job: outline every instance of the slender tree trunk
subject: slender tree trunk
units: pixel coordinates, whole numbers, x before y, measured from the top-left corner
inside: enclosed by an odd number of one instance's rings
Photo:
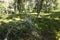
[[[42,9],[43,1],[45,0],[37,0],[37,17],[41,16],[40,15],[41,9]]]

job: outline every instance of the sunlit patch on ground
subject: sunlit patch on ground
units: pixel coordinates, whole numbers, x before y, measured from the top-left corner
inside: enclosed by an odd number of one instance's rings
[[[60,31],[58,32],[57,33],[57,39],[60,40]]]

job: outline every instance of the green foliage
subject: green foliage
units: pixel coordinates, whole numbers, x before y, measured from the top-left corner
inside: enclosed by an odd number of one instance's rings
[[[60,36],[60,34],[58,35],[59,32],[60,32],[60,11],[58,11],[56,12],[56,11],[52,11],[52,10],[56,8],[54,6],[53,9],[51,8],[51,1],[52,3],[56,4],[57,7],[56,0],[43,0],[43,4],[41,4],[41,0],[38,0],[38,2],[40,2],[37,4],[37,9],[35,9],[35,12],[36,12],[36,10],[38,10],[40,12],[40,9],[42,12],[41,12],[41,17],[38,18],[36,17],[37,16],[37,14],[35,14],[34,12],[33,13],[32,12],[31,13],[29,12],[30,10],[27,9],[27,10],[24,8],[24,2],[27,1],[31,2],[32,0],[24,0],[24,1],[23,0],[15,0],[14,4],[15,6],[14,7],[15,7],[15,12],[16,14],[6,14],[6,13],[3,13],[0,15],[1,18],[0,18],[0,40],[4,40],[5,38],[7,38],[7,40],[57,40],[59,35]],[[50,13],[44,13],[44,10],[45,12],[50,12]],[[16,12],[16,11],[19,11],[19,13]],[[24,10],[24,12],[21,11]],[[16,3],[18,4],[16,5]],[[18,9],[16,10],[16,8]],[[40,3],[40,4],[39,3]],[[40,7],[41,6],[41,7]],[[3,8],[3,7],[2,7]],[[41,9],[42,9],[42,10]],[[52,11],[52,12],[51,11]],[[43,13],[42,13],[43,12]]]
[[[53,10],[57,9],[57,4],[58,6],[57,1],[58,0],[45,0],[43,4],[43,8],[41,8],[45,11],[43,12],[51,12]]]
[[[46,40],[50,39],[50,40],[56,40],[56,32],[58,32],[60,29],[59,25],[60,25],[60,21],[59,20],[56,20],[52,18],[53,19],[45,18],[43,17],[43,18],[36,18],[35,15],[33,16],[33,15],[30,15],[31,16],[31,19],[30,19],[32,21],[32,24],[34,27],[30,26],[30,27],[32,27],[32,29],[29,28],[29,25],[32,25],[28,23],[28,21],[25,22],[25,21],[20,20],[18,21],[14,19],[14,16],[15,18],[18,18],[19,15],[19,18],[23,19],[23,20],[27,20],[25,18],[27,16],[27,14],[14,14],[14,15],[11,15],[6,18],[9,21],[9,19],[12,19],[13,21],[10,21],[10,22],[4,22],[4,21],[0,21],[1,24],[0,24],[0,36],[1,36],[1,39],[4,39],[9,29],[11,29],[11,32],[9,33],[9,35],[8,35],[8,40],[10,40],[11,39],[14,40],[15,39],[15,40],[20,40],[20,39],[22,40],[22,39],[25,39],[25,40],[30,39],[30,40],[40,40],[41,39],[42,40],[42,39],[46,39]],[[35,33],[35,34],[32,34],[32,32]],[[53,16],[52,14],[51,16]],[[14,27],[15,25],[16,27]],[[13,29],[11,29],[13,27]],[[34,28],[36,28],[36,30]],[[35,33],[35,32],[37,32],[37,33]],[[37,34],[36,36],[35,34]],[[38,37],[37,35],[39,35]],[[8,17],[11,17],[11,18]],[[54,22],[52,23],[52,22]],[[15,23],[17,23],[15,24]],[[34,31],[36,31],[34,32]],[[50,16],[50,15],[49,16]],[[33,30],[34,29],[34,30]],[[2,35],[1,34],[2,34]],[[43,36],[43,37],[42,36]],[[47,37],[48,36],[48,37]],[[41,37],[42,37],[42,38]],[[49,37],[50,37],[50,38]],[[25,38],[26,38],[26,39]]]

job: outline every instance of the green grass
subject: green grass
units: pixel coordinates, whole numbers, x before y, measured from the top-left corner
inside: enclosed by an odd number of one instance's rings
[[[32,19],[31,20],[34,26],[35,25],[38,30],[41,30],[43,33],[42,35],[44,35],[45,34],[45,31],[49,31],[53,33],[51,35],[49,34],[47,36],[50,35],[52,38],[55,38],[56,37],[58,39],[59,36],[60,36],[59,32],[60,32],[60,12],[59,11],[58,12],[52,12],[52,13],[43,13],[43,12],[41,12],[41,18],[36,18],[36,16],[37,14],[36,13],[31,13],[31,15],[30,15]],[[2,15],[1,17],[3,18],[0,18],[0,27],[1,27],[1,30],[0,30],[3,33],[8,30],[7,29],[11,26],[13,26],[14,23],[17,22],[18,25],[17,27],[17,29],[21,30],[19,29],[21,25],[20,23],[22,20],[24,20],[27,15],[27,14],[13,14],[13,15],[9,14],[7,15],[7,14]],[[20,33],[19,31],[16,30],[16,29],[13,29],[13,33],[15,31],[15,32],[19,32]],[[24,24],[22,24],[22,26],[26,26],[25,22]],[[44,36],[45,37],[46,35]],[[55,34],[53,35],[53,34]],[[55,35],[57,35],[55,36]],[[4,29],[4,30],[3,30]],[[43,31],[44,31],[44,32]],[[17,34],[16,34],[17,35]],[[12,38],[13,38],[13,37]]]

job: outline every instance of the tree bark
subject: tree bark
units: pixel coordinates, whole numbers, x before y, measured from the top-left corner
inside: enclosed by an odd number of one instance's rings
[[[37,0],[37,5],[36,3],[37,9],[37,17],[41,16],[40,15],[41,10],[43,5],[43,1],[45,0]]]

